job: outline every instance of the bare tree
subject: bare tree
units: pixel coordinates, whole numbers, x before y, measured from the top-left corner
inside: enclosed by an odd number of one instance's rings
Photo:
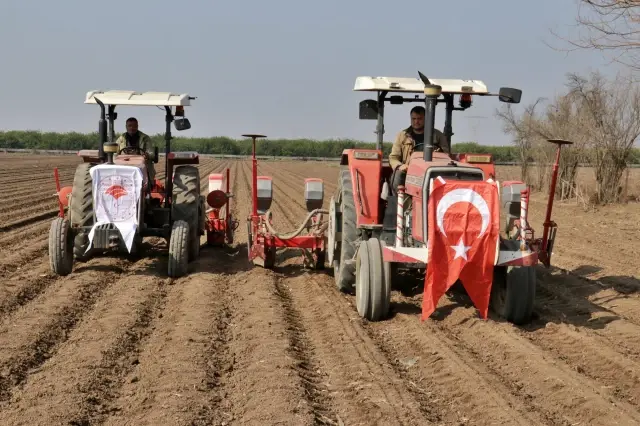
[[[582,30],[579,35],[572,40],[561,37],[576,49],[582,49],[597,50],[613,54],[613,60],[626,66],[635,71],[640,71],[640,0],[576,0],[578,4],[578,14],[576,18],[577,29]]]
[[[547,186],[550,181],[550,170],[549,165],[553,163],[555,155],[555,147],[546,139],[559,138],[571,140],[575,144],[569,149],[564,150],[559,167],[559,179],[564,184],[556,186],[557,196],[563,199],[571,197],[575,195],[577,169],[579,164],[584,158],[583,148],[585,144],[585,139],[581,124],[580,112],[567,96],[563,95],[558,97],[546,107],[545,113],[538,113],[537,109],[542,100],[538,99],[532,104],[526,107],[524,113],[518,117],[513,113],[510,105],[505,106],[503,111],[497,111],[497,115],[505,122],[504,131],[514,137],[514,142],[518,148],[521,171],[521,179],[531,185],[533,189],[540,190]],[[531,177],[529,163],[535,160],[537,175]]]
[[[633,146],[640,136],[640,89],[627,79],[619,77],[609,83],[600,73],[593,73],[587,78],[574,74],[568,74],[567,93],[557,97],[548,105],[544,114],[537,113],[536,108],[540,99],[527,107],[521,116],[516,116],[509,106],[496,114],[505,122],[504,132],[512,135],[520,153],[522,180],[532,182],[527,163],[532,157],[539,165],[533,189],[541,189],[549,183],[549,164],[553,162],[554,148],[545,139],[558,138],[571,140],[575,144],[569,149],[563,150],[559,171],[560,184],[557,188],[557,195],[562,199],[575,197],[577,187],[576,179],[579,164],[591,164],[595,169],[596,186],[592,190],[592,201],[601,204],[619,202],[622,194],[620,183],[631,157]]]
[[[518,153],[521,170],[521,180],[525,182],[529,181],[529,165],[532,160],[531,156],[534,139],[540,136],[538,132],[539,125],[536,122],[536,108],[545,98],[538,98],[534,103],[526,107],[525,111],[521,117],[516,117],[510,104],[507,104],[503,111],[496,111],[496,115],[505,122],[503,129],[505,133],[510,134],[514,137],[514,142],[518,149]]]
[[[582,114],[579,124],[583,133],[588,132],[588,153],[596,174],[596,202],[601,204],[620,201],[621,190],[620,183],[627,166],[634,145],[640,135],[640,89],[628,80],[618,77],[609,84],[600,73],[592,73],[589,79],[575,74],[569,74],[569,96]]]

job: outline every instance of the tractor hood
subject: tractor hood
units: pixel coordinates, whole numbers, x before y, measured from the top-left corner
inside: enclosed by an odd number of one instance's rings
[[[434,152],[432,156],[432,161],[424,161],[422,152],[414,152],[411,156],[411,160],[407,172],[406,183],[406,190],[409,195],[422,197],[426,189],[424,185],[428,185],[428,180],[440,176],[449,179],[472,180],[485,180],[491,177],[487,175],[483,167],[477,167],[474,165],[454,160],[445,153],[438,152]]]
[[[411,157],[407,173],[408,176],[423,176],[428,168],[436,166],[441,167],[445,166],[465,168],[471,168],[479,170],[483,169],[467,163],[454,160],[446,153],[438,152],[434,152],[432,155],[432,161],[424,161],[422,152],[413,152]]]

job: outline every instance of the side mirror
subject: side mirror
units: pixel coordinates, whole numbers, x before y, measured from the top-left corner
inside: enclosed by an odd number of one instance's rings
[[[378,108],[377,101],[372,99],[367,99],[359,103],[359,119],[364,120],[373,120],[378,118]]]
[[[159,162],[159,151],[157,145],[154,149],[154,152],[153,163],[156,164]]]
[[[174,125],[177,131],[187,130],[191,128],[190,121],[186,118],[180,118],[174,120]]]
[[[499,99],[501,102],[512,103],[516,104],[520,103],[522,91],[518,89],[505,87],[501,87],[499,90]]]

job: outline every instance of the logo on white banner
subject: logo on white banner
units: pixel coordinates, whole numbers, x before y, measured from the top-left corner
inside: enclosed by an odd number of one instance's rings
[[[101,201],[98,206],[98,211],[96,212],[98,216],[107,215],[112,222],[127,221],[136,217],[136,202],[134,181],[130,177],[119,175],[113,175],[102,178],[98,184],[98,194],[101,194]]]

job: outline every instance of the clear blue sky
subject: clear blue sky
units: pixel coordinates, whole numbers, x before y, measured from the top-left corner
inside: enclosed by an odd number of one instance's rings
[[[2,77],[0,81],[0,129],[89,132],[97,129],[98,106],[82,104],[86,91],[96,89],[148,90],[186,92],[199,97],[187,112],[193,127],[179,135],[240,137],[245,132],[259,132],[274,138],[353,138],[374,142],[375,121],[358,121],[358,102],[367,95],[351,91],[357,75],[394,76],[417,76],[417,69],[432,77],[483,80],[492,91],[506,85],[523,89],[523,99],[519,110],[539,96],[552,97],[563,89],[566,72],[586,72],[597,69],[609,74],[616,70],[597,53],[580,52],[568,54],[554,51],[542,41],[555,42],[550,28],[566,34],[577,13],[575,0],[409,1],[351,0],[335,1],[271,0],[219,1],[113,0],[102,2],[88,0],[3,0],[0,4],[0,39],[2,43]],[[454,142],[474,140],[484,144],[508,144],[510,140],[493,114],[499,103],[496,98],[479,98],[470,110],[454,113]],[[163,113],[156,108],[120,108],[116,131],[124,131],[124,120],[131,114],[139,118],[142,131],[153,134],[164,129]],[[409,125],[408,114],[412,104],[387,109],[385,140],[390,141],[398,130]],[[441,130],[445,119],[439,112],[436,123]]]

